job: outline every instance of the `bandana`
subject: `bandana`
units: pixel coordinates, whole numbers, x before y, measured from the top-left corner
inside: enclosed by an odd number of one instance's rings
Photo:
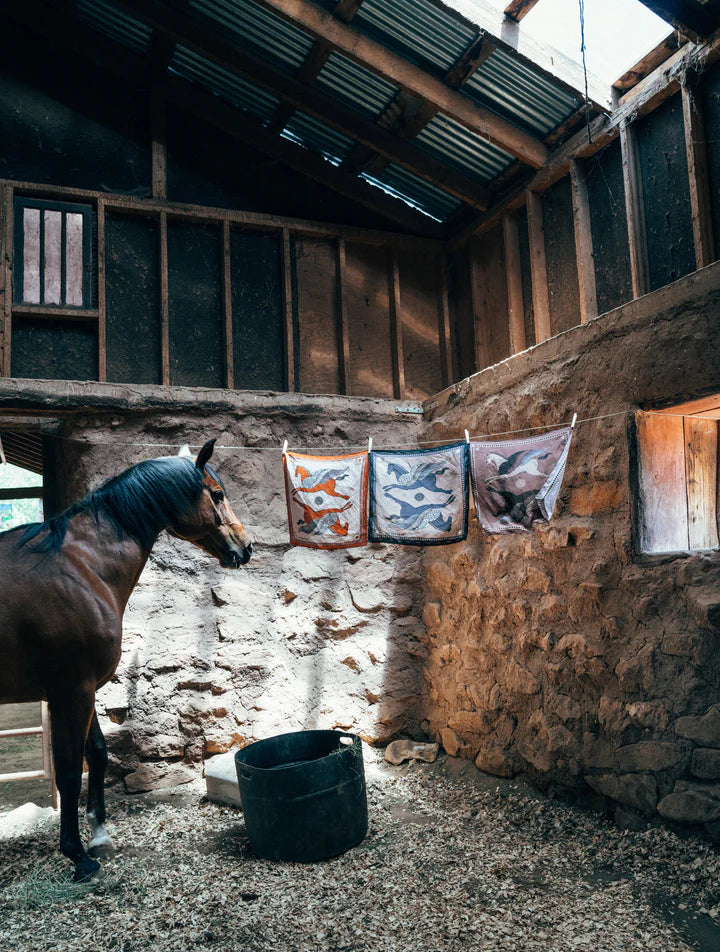
[[[466,538],[468,522],[468,448],[466,443],[457,443],[434,449],[397,451],[378,451],[370,453],[370,518],[369,537],[371,541],[421,545],[432,545],[458,542]]]
[[[283,458],[290,541],[294,545],[323,549],[345,548],[365,545],[367,541],[367,513],[368,453],[364,452],[341,456],[322,457],[286,452]]]
[[[548,521],[552,516],[563,478],[572,435],[572,427],[568,427],[542,435],[523,439],[494,442],[472,442],[470,451],[473,492],[478,520],[487,532],[493,533],[530,531],[534,522]]]

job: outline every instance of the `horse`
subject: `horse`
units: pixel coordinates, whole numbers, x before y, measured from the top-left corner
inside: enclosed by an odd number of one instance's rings
[[[75,882],[91,879],[101,867],[97,859],[113,855],[112,842],[105,828],[104,778],[108,757],[95,709],[95,692],[112,678],[121,657],[122,621],[124,610],[159,534],[166,529],[172,536],[189,541],[217,559],[223,567],[235,569],[250,561],[252,540],[229,506],[219,475],[208,465],[215,439],[206,442],[195,459],[186,446],[178,455],[143,461],[103,483],[56,518],[0,533],[0,578],[4,579],[0,607],[0,703],[47,700],[51,718],[53,760],[61,802],[60,849],[74,864]],[[87,817],[92,834],[87,852],[82,845],[77,818],[84,756],[88,765]]]

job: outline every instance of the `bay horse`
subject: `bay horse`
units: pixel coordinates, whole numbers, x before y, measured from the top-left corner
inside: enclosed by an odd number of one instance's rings
[[[75,865],[75,882],[92,877],[101,866],[94,857],[112,855],[112,844],[105,827],[104,777],[108,754],[95,710],[95,692],[112,678],[121,657],[122,615],[156,540],[163,529],[198,546],[217,559],[224,568],[236,568],[247,563],[252,553],[252,540],[229,506],[219,476],[208,464],[216,440],[207,441],[195,460],[185,446],[178,456],[145,460],[108,480],[53,520],[22,526],[0,534],[0,703],[47,700],[51,718],[53,759],[61,802],[60,849]],[[92,835],[87,853],[80,839],[78,814],[84,756],[89,767],[87,813]]]

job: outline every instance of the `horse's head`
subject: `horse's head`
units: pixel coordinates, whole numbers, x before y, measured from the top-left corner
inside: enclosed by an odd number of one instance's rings
[[[168,531],[173,535],[191,542],[215,557],[225,568],[236,568],[247,563],[252,555],[252,541],[250,535],[236,517],[226,498],[224,487],[215,471],[207,465],[213,451],[215,439],[205,442],[193,464],[202,476],[202,491],[195,507],[186,512]],[[184,447],[178,455],[192,457],[188,449]]]

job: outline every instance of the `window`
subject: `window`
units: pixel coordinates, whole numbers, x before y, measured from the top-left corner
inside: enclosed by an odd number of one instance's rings
[[[14,303],[18,305],[36,305],[45,308],[92,308],[92,232],[93,210],[91,206],[28,199],[20,197],[15,200],[15,242]]]
[[[638,450],[638,488],[637,523],[641,552],[652,553],[711,550],[719,547],[718,458],[718,429],[720,417],[720,394],[655,412],[639,412],[636,417]]]

